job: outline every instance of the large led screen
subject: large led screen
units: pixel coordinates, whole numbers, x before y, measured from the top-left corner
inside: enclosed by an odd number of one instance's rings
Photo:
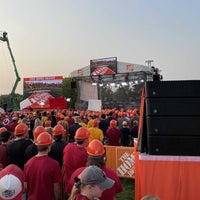
[[[23,81],[23,90],[24,98],[25,98],[29,97],[32,93],[47,92],[51,94],[52,96],[57,97],[62,96],[62,85],[63,77],[61,76],[48,76],[46,77],[34,77],[24,78]]]
[[[106,58],[96,59],[90,60],[90,66],[91,76],[95,76],[108,75],[116,74],[117,72],[117,57],[108,57],[110,58]]]

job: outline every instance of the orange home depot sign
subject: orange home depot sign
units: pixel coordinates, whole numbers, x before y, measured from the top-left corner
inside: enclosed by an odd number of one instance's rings
[[[106,150],[107,161],[106,162],[106,167],[112,168],[118,175],[120,177],[130,178],[134,178],[134,148],[132,147],[113,146],[112,146],[105,146]]]

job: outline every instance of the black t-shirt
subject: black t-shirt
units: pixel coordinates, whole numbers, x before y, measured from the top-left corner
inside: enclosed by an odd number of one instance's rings
[[[37,146],[33,143],[29,145],[26,149],[24,154],[25,158],[25,163],[31,158],[37,154],[38,153]]]
[[[61,170],[62,169],[63,159],[63,152],[64,148],[68,143],[65,141],[59,140],[61,141],[56,141],[51,145],[51,149],[49,153],[49,156],[54,159],[58,161],[60,165]]]
[[[25,161],[25,157],[24,154],[27,147],[31,144],[32,144],[32,141],[28,139],[18,139],[20,140],[15,140],[9,144],[7,146],[8,159],[10,164],[14,164],[16,165],[23,170],[24,168]]]

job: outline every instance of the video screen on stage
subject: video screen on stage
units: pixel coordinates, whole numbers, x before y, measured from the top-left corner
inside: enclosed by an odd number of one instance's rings
[[[24,98],[26,98],[30,96],[31,94],[36,93],[47,92],[51,94],[52,96],[57,97],[62,96],[62,87],[63,77],[61,76],[48,76],[44,77],[32,77],[24,78],[23,81],[23,94]]]
[[[91,76],[95,76],[108,75],[116,74],[117,72],[117,57],[108,57],[110,58],[106,58],[96,59],[90,60],[90,66]]]

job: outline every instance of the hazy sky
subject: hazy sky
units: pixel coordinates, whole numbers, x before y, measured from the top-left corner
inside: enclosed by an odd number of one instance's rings
[[[24,77],[61,75],[67,78],[71,72],[82,67],[89,65],[90,59],[110,57],[116,56],[119,61],[137,64],[145,64],[145,60],[154,60],[154,65],[160,69],[163,76],[164,80],[199,79],[200,73],[199,57],[200,53],[200,0],[0,0],[0,31],[7,31],[9,40],[19,74],[22,80],[18,86],[16,92],[22,94]],[[0,41],[0,73],[1,75],[0,94],[7,94],[11,92],[15,79],[15,75],[14,70],[8,50],[5,42]]]

